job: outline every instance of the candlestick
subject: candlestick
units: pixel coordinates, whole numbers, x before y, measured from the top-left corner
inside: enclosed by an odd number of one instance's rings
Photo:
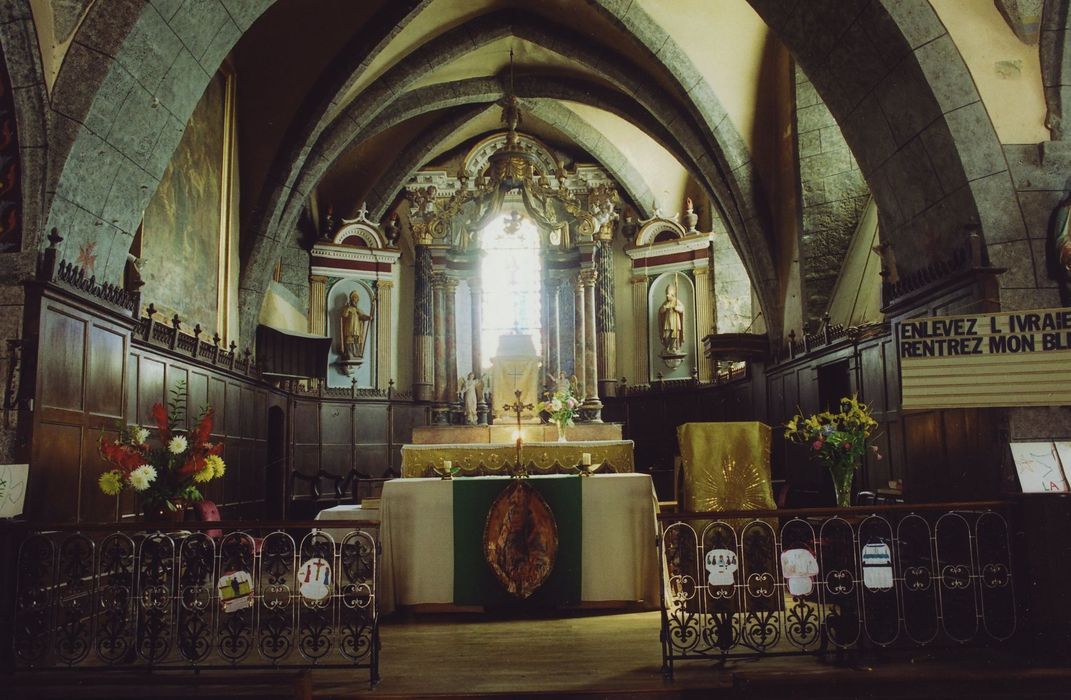
[[[584,466],[589,466],[592,464],[592,460],[591,453],[586,452],[581,454],[581,464]]]

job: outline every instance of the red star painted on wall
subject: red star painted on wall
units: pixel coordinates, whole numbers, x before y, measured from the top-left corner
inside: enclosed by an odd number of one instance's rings
[[[94,252],[95,242],[80,243],[78,258],[78,265],[82,267],[86,274],[92,275],[95,266],[96,256]]]

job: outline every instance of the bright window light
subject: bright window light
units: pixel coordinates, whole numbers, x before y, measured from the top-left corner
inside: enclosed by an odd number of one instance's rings
[[[507,213],[489,224],[482,232],[480,239],[484,254],[481,265],[482,295],[482,355],[485,369],[491,366],[490,359],[496,355],[500,336],[512,333],[530,334],[537,353],[541,345],[541,272],[540,238],[536,226],[525,217],[518,222]]]

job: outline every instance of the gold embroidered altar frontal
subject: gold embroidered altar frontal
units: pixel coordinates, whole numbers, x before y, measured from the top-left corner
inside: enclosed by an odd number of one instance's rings
[[[402,477],[430,477],[437,476],[434,470],[442,468],[444,460],[450,460],[453,466],[459,468],[461,476],[474,476],[508,474],[512,471],[516,456],[515,444],[452,444],[418,445],[403,445],[401,471]],[[534,442],[523,444],[522,457],[530,474],[576,473],[573,468],[580,463],[583,452],[591,455],[593,469],[605,464],[605,469],[618,473],[634,473],[634,443],[629,440],[614,441]]]
[[[691,512],[710,511],[772,509],[776,507],[771,486],[770,444],[771,428],[761,422],[725,422],[721,423],[685,423],[677,429],[684,473],[683,509]]]

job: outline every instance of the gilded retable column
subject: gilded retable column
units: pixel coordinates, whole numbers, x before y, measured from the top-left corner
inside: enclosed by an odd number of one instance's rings
[[[308,332],[320,335],[326,335],[326,287],[327,277],[319,275],[310,275],[309,280],[310,284],[309,295],[308,328]]]
[[[598,394],[598,383],[595,312],[595,286],[598,275],[594,269],[580,271],[580,280],[583,286],[584,314],[585,319],[584,348],[584,389],[585,398],[583,407],[587,420],[593,422],[601,422],[601,412],[602,404]]]
[[[433,316],[434,294],[431,286],[432,262],[428,247],[420,244],[416,249],[414,300],[413,353],[414,357],[413,380],[414,398],[419,401],[431,401],[435,400],[434,387],[434,331]]]
[[[376,388],[386,388],[393,377],[392,364],[393,357],[392,342],[393,321],[392,316],[392,294],[393,282],[389,280],[377,280],[376,285],[376,337],[377,357],[376,368],[377,372],[376,383]]]
[[[582,395],[577,398],[583,400],[586,396],[586,388],[585,375],[586,363],[584,358],[585,342],[585,320],[584,287],[579,276],[571,281],[574,293],[574,321],[575,325],[574,334],[574,373],[577,379],[579,393]]]
[[[468,280],[470,294],[471,316],[471,357],[472,371],[478,380],[483,374],[482,361],[482,282],[478,274]],[[482,426],[487,424],[487,407],[482,391],[477,395],[477,423]]]
[[[456,301],[457,278],[447,277],[444,284],[445,318],[445,402],[452,407],[459,407],[457,364]]]

